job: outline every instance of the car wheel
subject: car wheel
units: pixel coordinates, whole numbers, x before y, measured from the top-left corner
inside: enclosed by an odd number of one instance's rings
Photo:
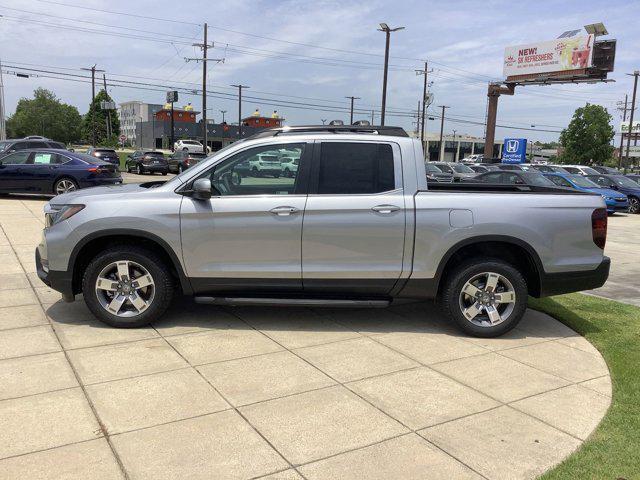
[[[255,177],[259,177],[261,175],[256,167],[253,167],[251,171],[254,178]]]
[[[61,178],[55,182],[53,190],[56,195],[58,195],[77,190],[78,189],[78,185],[73,179],[69,178]]]
[[[280,177],[280,173],[276,173],[272,176],[274,176],[274,178],[278,178]]]
[[[182,149],[184,152],[188,152],[188,148],[186,147]]]
[[[125,168],[127,173],[131,173],[131,168],[129,162],[126,162],[125,164]]]
[[[640,200],[636,197],[629,197],[629,203],[628,212],[632,214],[636,214],[640,213]]]
[[[162,174],[164,176],[166,176],[168,173],[168,171],[163,171]]]
[[[136,172],[138,175],[142,175],[144,174],[144,170],[142,166],[139,163],[137,166]]]
[[[99,253],[88,265],[83,275],[82,290],[86,305],[98,319],[111,326],[121,328],[132,328],[144,326],[158,319],[168,307],[173,296],[173,280],[167,265],[154,252],[135,246],[128,245],[112,247]]]
[[[178,168],[178,172],[179,174],[183,173],[184,169],[182,165],[183,164],[179,164]]]
[[[503,334],[515,327],[526,311],[528,290],[524,277],[517,269],[502,260],[484,257],[473,259],[455,268],[445,279],[440,300],[445,315],[467,334],[479,337],[495,337]]]

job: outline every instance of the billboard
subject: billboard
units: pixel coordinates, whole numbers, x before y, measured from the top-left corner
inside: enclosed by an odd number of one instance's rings
[[[631,134],[636,134],[640,133],[640,121],[634,121],[632,130],[629,133],[629,127],[630,123],[631,122],[627,121],[625,122],[621,122],[620,128],[620,132],[624,134],[633,133]]]
[[[521,138],[505,138],[502,153],[502,163],[515,164],[522,163],[526,163],[527,139]]]
[[[587,35],[567,38],[560,38],[552,40],[507,47],[505,50],[503,72],[505,78],[524,75],[563,72],[586,69],[592,67],[594,35]]]

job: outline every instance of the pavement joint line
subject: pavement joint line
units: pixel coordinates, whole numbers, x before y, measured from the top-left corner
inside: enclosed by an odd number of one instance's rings
[[[14,397],[2,398],[0,399],[0,403],[12,400],[17,400],[26,398],[35,397],[39,395],[43,395],[52,393],[61,392],[74,389],[79,388],[79,385],[74,385],[76,386],[60,388],[33,393],[28,394]]]
[[[100,418],[94,405],[88,394],[80,376],[74,365],[71,362],[67,352],[64,347],[56,330],[50,321],[50,326],[63,352],[73,374],[80,387],[86,401],[89,406],[100,429],[125,479],[125,480],[129,480],[129,475],[122,461],[118,455],[109,437],[109,434],[107,429]],[[44,308],[42,303],[33,290],[33,294],[38,298],[38,303],[44,311]],[[6,237],[6,232],[0,223],[0,230]],[[11,249],[16,253],[14,246],[9,242]]]
[[[68,443],[31,451],[0,458],[0,464],[6,460],[17,458],[39,453],[55,450],[61,448],[67,447],[103,439],[106,437],[100,436],[94,438],[72,442]]]
[[[339,384],[331,387],[332,388],[340,386],[348,391],[384,415],[395,421],[409,431],[417,434],[417,432],[389,413],[385,411],[370,401],[351,389],[343,382],[341,382],[328,373],[291,350],[275,340],[271,339],[273,341],[278,344],[313,368],[324,374]],[[438,447],[444,453],[466,467],[484,478],[484,476],[473,468],[451,453],[444,450]],[[248,324],[241,316],[233,312],[232,314],[234,315],[242,321]],[[252,327],[257,331],[266,336],[263,332]],[[358,450],[365,447],[359,447],[352,450]],[[339,452],[342,453],[346,453],[350,450]],[[265,403],[271,401],[266,399]],[[317,459],[313,461],[320,461]],[[385,439],[389,440],[390,438]]]
[[[262,438],[264,442],[268,445],[293,469],[306,480],[306,478],[294,466],[260,431],[240,412],[238,408],[231,403],[223,393],[216,388],[202,373],[183,356],[181,352],[177,349],[159,332],[152,326],[164,341],[172,349],[195,371],[197,375],[205,381],[230,407],[238,415],[251,427],[256,434]]]

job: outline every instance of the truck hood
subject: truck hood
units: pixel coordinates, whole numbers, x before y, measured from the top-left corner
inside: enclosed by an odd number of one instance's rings
[[[106,196],[117,195],[143,194],[153,189],[152,185],[157,182],[149,182],[144,184],[123,184],[95,187],[79,190],[59,195],[50,200],[50,204],[55,205],[81,203],[85,203],[99,200]]]

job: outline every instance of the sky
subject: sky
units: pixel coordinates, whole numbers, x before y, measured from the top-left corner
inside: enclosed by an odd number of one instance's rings
[[[95,65],[106,72],[107,81],[136,82],[107,88],[116,103],[135,100],[162,104],[168,87],[180,87],[180,106],[190,102],[200,111],[201,96],[188,91],[201,88],[202,65],[184,60],[202,56],[201,49],[190,44],[203,41],[203,23],[208,22],[209,57],[224,59],[223,63],[208,62],[208,117],[220,122],[222,110],[226,110],[226,121],[238,122],[234,83],[250,86],[243,94],[243,117],[258,109],[265,115],[276,109],[289,125],[320,124],[321,120],[348,119],[349,96],[357,96],[355,119],[371,119],[371,109],[380,111],[385,37],[377,30],[380,22],[405,29],[392,34],[386,124],[415,129],[412,115],[422,94],[423,77],[415,74],[428,61],[434,102],[428,113],[439,114],[438,106],[447,105],[444,132],[484,136],[487,82],[501,79],[505,46],[556,38],[563,32],[601,21],[618,42],[613,83],[517,87],[515,96],[502,96],[499,104],[498,123],[518,128],[497,128],[496,138],[523,137],[533,141],[555,141],[577,108],[588,102],[603,105],[612,115],[617,129],[621,117],[616,104],[632,91],[632,77],[624,74],[640,68],[639,1],[526,1],[478,0],[474,1],[294,0],[213,1],[121,0],[0,0],[0,59],[6,72],[23,71],[27,68],[66,73],[64,80],[59,73],[40,73],[27,79],[4,73],[6,112],[12,114],[20,97],[31,97],[35,87],[51,89],[62,101],[77,106],[81,114],[87,111],[92,92],[83,69]],[[426,123],[428,132],[439,132],[440,122],[436,117]]]

